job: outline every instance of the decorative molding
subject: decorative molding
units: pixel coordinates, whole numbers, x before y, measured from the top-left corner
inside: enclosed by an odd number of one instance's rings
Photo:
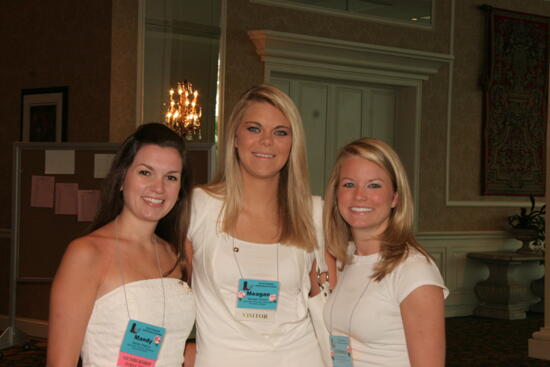
[[[419,232],[415,234],[416,238],[419,242],[428,241],[447,241],[451,240],[466,241],[478,241],[480,240],[485,242],[488,241],[502,241],[507,240],[512,238],[504,231],[469,231],[467,232]]]
[[[218,124],[218,136],[213,138],[214,142],[221,137],[225,127],[224,125],[225,117],[225,92],[226,70],[227,40],[227,4],[228,0],[221,0],[221,6],[220,27],[221,31],[219,43],[219,58],[218,81],[218,114],[217,118]]]
[[[292,9],[323,14],[338,17],[342,17],[387,24],[397,26],[401,26],[425,30],[433,30],[434,16],[434,11],[435,7],[432,1],[432,23],[430,24],[414,22],[406,20],[395,19],[359,13],[354,13],[347,11],[326,8],[312,5],[295,3],[282,0],[250,0],[251,3],[261,4],[261,5],[282,7]]]
[[[393,75],[414,79],[428,80],[429,76],[435,74],[441,66],[448,64],[454,58],[449,55],[412,50],[355,42],[268,30],[252,30],[247,33],[255,46],[258,54],[264,62],[269,58],[276,60],[291,59],[295,62],[300,60],[314,64],[328,64],[363,69],[367,68],[371,71],[378,71],[386,75]]]
[[[221,32],[220,27],[197,23],[172,19],[168,20],[155,19],[151,18],[145,18],[145,27],[147,31],[165,33],[196,37],[214,39],[219,39]]]
[[[493,231],[489,232],[425,232],[417,234],[416,238],[422,245],[434,258],[441,272],[450,293],[445,303],[446,317],[471,315],[479,302],[475,294],[474,287],[476,283],[487,278],[489,273],[487,266],[481,263],[467,258],[467,254],[471,252],[504,251],[514,251],[520,247],[520,242],[511,238],[505,231]],[[523,268],[521,275],[526,283],[541,276],[541,265],[532,264]]]
[[[523,201],[499,200],[498,199],[494,200],[448,200],[447,198],[446,205],[449,207],[454,207],[491,208],[497,208],[524,207],[530,207],[531,203],[527,200]],[[545,204],[544,198],[539,198],[541,199],[536,199],[536,206],[541,206]],[[448,184],[447,189],[448,191]]]

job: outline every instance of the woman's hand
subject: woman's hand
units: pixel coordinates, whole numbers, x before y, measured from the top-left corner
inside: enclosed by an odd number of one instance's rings
[[[320,287],[318,281],[316,260],[314,260],[309,274],[310,278],[310,288],[309,297],[313,297],[320,293]]]
[[[321,274],[318,279],[316,259],[313,261],[312,268],[310,272],[310,281],[311,285],[309,294],[312,298],[319,293],[320,289],[319,282],[324,283],[328,280],[329,286],[331,290],[335,288],[337,280],[337,275],[336,262],[335,258],[331,255],[325,250],[324,254],[328,272]]]

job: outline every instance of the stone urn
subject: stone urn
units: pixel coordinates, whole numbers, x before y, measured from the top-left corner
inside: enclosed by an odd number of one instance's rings
[[[534,252],[530,245],[532,241],[536,240],[538,235],[537,229],[529,228],[513,228],[511,231],[512,236],[516,239],[522,242],[522,247],[516,251],[516,253],[526,255],[533,255]]]

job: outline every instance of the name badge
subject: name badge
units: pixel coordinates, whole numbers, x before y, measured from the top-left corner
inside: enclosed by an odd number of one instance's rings
[[[353,365],[351,350],[350,339],[348,336],[332,336],[331,334],[330,339],[331,353],[332,363],[333,367],[352,367]]]
[[[160,349],[164,340],[166,329],[162,327],[157,326],[130,319],[125,332],[119,354],[117,363],[117,367],[154,367],[156,363]]]
[[[237,294],[236,319],[241,320],[251,320],[264,321],[273,320],[274,312],[277,308],[279,292],[279,281],[247,279],[239,279]]]

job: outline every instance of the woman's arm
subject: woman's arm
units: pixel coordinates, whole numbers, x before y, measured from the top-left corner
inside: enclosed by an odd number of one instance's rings
[[[192,242],[186,238],[184,246],[187,278],[188,285],[191,286],[192,276],[192,267],[193,249]],[[194,340],[187,340],[184,351],[184,367],[193,367],[195,363],[196,349],[196,344]]]
[[[331,290],[335,288],[337,281],[337,275],[336,260],[325,248],[324,253],[325,262],[327,266],[327,273],[321,274],[320,282],[324,283],[328,278],[329,287]],[[316,260],[314,260],[312,266],[310,273],[310,281],[311,285],[310,290],[310,298],[316,295],[320,292],[319,281],[317,274],[317,269]]]
[[[73,367],[77,365],[85,332],[96,297],[102,270],[99,253],[92,243],[86,237],[74,241],[70,244],[64,255],[52,285],[50,300],[47,364],[48,367]]]
[[[414,290],[401,302],[400,309],[403,321],[405,334],[410,361],[412,367],[443,367],[445,364],[445,337],[444,314],[444,302],[443,291],[441,287],[433,285],[424,285]]]
[[[194,367],[195,363],[196,349],[196,344],[194,340],[189,342],[189,339],[186,343],[184,351],[184,361],[183,366],[186,367]]]

